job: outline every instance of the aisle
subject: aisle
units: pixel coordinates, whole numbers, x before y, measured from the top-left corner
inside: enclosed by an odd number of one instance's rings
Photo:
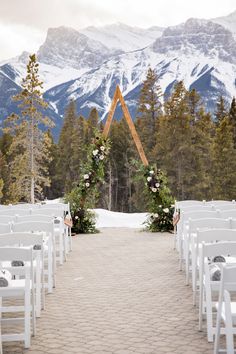
[[[4,346],[4,354],[28,353],[33,354],[107,354],[151,354],[174,353],[183,354],[206,353],[213,354],[213,345],[207,343],[206,334],[197,332],[197,310],[192,307],[192,293],[190,288],[184,285],[184,276],[178,270],[176,253],[173,249],[173,235],[167,234],[151,234],[129,229],[103,229],[101,233],[96,235],[81,235],[74,238],[73,250],[64,266],[58,269],[57,287],[53,294],[46,296],[46,310],[42,312],[42,317],[37,322],[37,335],[32,341],[32,346],[30,350],[24,351],[19,344]]]

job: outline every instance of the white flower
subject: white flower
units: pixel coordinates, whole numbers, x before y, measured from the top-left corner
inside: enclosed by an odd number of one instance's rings
[[[104,151],[105,149],[104,145],[103,147],[102,145],[100,148],[101,151]]]
[[[159,205],[160,208],[162,208],[162,205]]]
[[[148,174],[153,175],[154,173],[154,171],[152,170],[148,172],[150,173]]]
[[[155,192],[153,193],[157,192],[157,188],[151,188],[152,192]]]
[[[93,154],[95,157],[98,153],[98,149],[94,150],[93,149]]]
[[[85,186],[88,187],[90,186],[90,183],[86,182],[88,183],[85,183]]]
[[[169,211],[169,208],[165,208],[162,210],[166,213],[170,212]]]
[[[104,155],[100,155],[99,159],[100,157],[100,160],[102,160],[104,159]]]
[[[75,219],[78,219],[78,216],[75,216]]]
[[[84,179],[89,179],[89,175],[87,174],[85,174],[84,177]]]
[[[160,216],[156,213],[155,215],[154,213],[154,217],[157,218]]]
[[[152,178],[151,177],[147,177],[147,180],[148,182],[151,181]]]
[[[154,185],[158,188],[160,185],[161,184],[157,183]]]

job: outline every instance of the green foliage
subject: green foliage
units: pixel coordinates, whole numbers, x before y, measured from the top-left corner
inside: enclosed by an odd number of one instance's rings
[[[156,162],[155,156],[152,151],[156,143],[156,135],[155,133],[158,127],[158,119],[162,114],[162,105],[160,99],[162,96],[161,88],[158,84],[158,78],[156,72],[150,68],[149,68],[141,89],[138,105],[138,115],[136,124],[137,130],[141,138],[144,150],[146,152],[148,160],[152,163]]]
[[[214,182],[213,186],[214,194],[219,199],[232,200],[236,193],[236,151],[234,147],[234,142],[233,131],[232,126],[228,117],[226,117],[220,120],[218,127],[217,127],[213,145],[213,168]]]
[[[138,168],[137,173],[138,179],[142,180],[143,184],[147,188],[143,188],[147,198],[147,210],[149,211],[149,215],[145,223],[147,230],[154,232],[168,232],[173,230],[173,221],[174,207],[173,203],[174,201],[167,183],[167,178],[163,172],[155,166],[142,166],[138,161],[133,161],[133,164]]]
[[[6,120],[6,125],[4,129],[5,134],[11,134],[13,138],[8,151],[9,159],[10,178],[9,189],[7,193],[8,201],[15,202],[22,201],[26,201],[34,203],[35,199],[39,199],[43,197],[43,188],[50,185],[50,180],[47,168],[45,165],[45,160],[49,160],[48,150],[45,146],[44,135],[42,131],[42,126],[53,127],[52,120],[43,115],[42,111],[47,107],[47,103],[43,99],[41,90],[42,88],[42,83],[39,78],[38,72],[39,68],[35,54],[29,56],[29,61],[27,65],[27,72],[26,76],[22,81],[22,88],[21,92],[13,97],[13,100],[19,102],[20,115],[13,113]]]
[[[4,183],[3,179],[0,178],[0,202],[3,196],[3,192],[2,194]]]
[[[70,202],[74,227],[78,233],[78,231],[86,233],[96,232],[94,218],[94,214],[88,211],[89,208],[94,207],[99,196],[98,186],[104,180],[105,172],[105,166],[110,149],[110,141],[104,138],[103,135],[97,132],[95,137],[89,147],[87,158],[87,161],[82,168],[81,178],[79,183],[71,192],[66,195],[66,201]]]

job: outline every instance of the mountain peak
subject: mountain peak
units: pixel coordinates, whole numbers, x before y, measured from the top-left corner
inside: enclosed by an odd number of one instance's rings
[[[191,54],[196,51],[210,57],[218,57],[227,62],[235,62],[236,58],[236,43],[231,32],[221,25],[211,21],[191,18],[185,22],[175,27],[169,27],[165,29],[161,38],[157,39],[153,46],[154,52],[167,53],[171,51],[174,51],[185,54]]]

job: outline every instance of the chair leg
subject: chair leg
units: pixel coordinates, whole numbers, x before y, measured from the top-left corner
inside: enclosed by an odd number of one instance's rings
[[[25,293],[24,301],[24,305],[25,309],[24,310],[25,314],[24,321],[24,339],[25,349],[30,348],[31,336],[31,325],[30,327],[31,319],[31,302],[30,300],[31,296],[30,292],[26,290]],[[33,312],[33,309],[32,310]]]
[[[2,344],[2,340],[1,325],[1,309],[0,312],[0,354],[3,354]],[[0,296],[0,310],[2,306],[2,299]]]
[[[213,342],[213,327],[212,310],[212,299],[210,297],[210,293],[209,295],[207,290],[206,293],[206,310],[207,328],[207,334],[208,342]]]

